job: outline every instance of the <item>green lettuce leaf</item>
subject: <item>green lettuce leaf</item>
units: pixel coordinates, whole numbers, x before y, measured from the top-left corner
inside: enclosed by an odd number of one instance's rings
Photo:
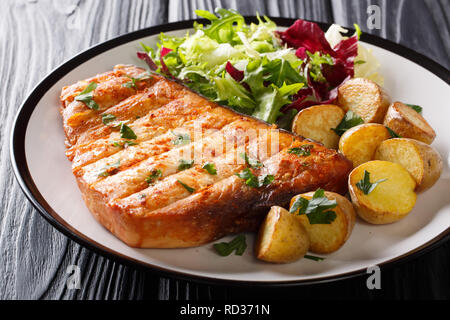
[[[256,99],[258,107],[253,113],[252,115],[258,118],[270,123],[274,123],[278,117],[282,115],[280,111],[281,107],[282,107],[290,102],[289,96],[294,94],[303,87],[304,83],[298,83],[287,85],[284,82],[283,87],[279,88],[272,84],[271,86],[267,88],[266,93],[259,95]]]
[[[215,78],[214,81],[216,86],[218,98],[216,99],[220,102],[224,102],[228,105],[252,110],[256,107],[256,103],[252,98],[249,93],[243,86],[227,75],[223,78],[219,77]]]
[[[200,26],[197,28],[203,30],[206,35],[210,38],[215,40],[219,43],[227,43],[234,44],[238,43],[239,38],[235,33],[241,31],[245,23],[244,17],[237,12],[238,11],[224,9],[222,8],[216,8],[215,13],[220,17],[216,19],[212,18],[211,14],[207,14],[203,11],[196,10],[195,13],[207,19],[211,22],[207,27]]]

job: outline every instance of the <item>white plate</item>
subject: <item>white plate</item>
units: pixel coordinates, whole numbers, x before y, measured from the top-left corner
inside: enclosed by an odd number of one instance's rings
[[[363,38],[380,61],[385,79],[385,86],[393,99],[421,105],[425,117],[436,130],[437,138],[433,144],[445,161],[445,167],[442,177],[433,188],[419,195],[416,207],[406,218],[395,224],[380,226],[370,225],[358,220],[349,241],[339,250],[320,262],[303,259],[294,263],[282,265],[267,264],[256,260],[252,252],[253,236],[247,235],[248,248],[243,256],[219,257],[211,248],[211,244],[196,248],[182,249],[135,249],[127,246],[96,222],[86,207],[71,171],[70,163],[65,156],[64,135],[59,110],[59,94],[63,86],[111,69],[116,64],[143,64],[135,57],[141,41],[150,44],[154,44],[160,31],[181,35],[186,32],[186,28],[192,26],[192,22],[181,22],[147,29],[125,35],[96,46],[82,53],[56,69],[34,89],[17,115],[11,142],[11,156],[16,176],[23,190],[43,216],[57,228],[73,239],[106,256],[164,271],[180,277],[209,281],[227,280],[242,283],[293,284],[334,280],[364,273],[369,266],[382,265],[414,256],[448,239],[450,227],[450,178],[449,161],[450,143],[449,72],[444,68],[410,50],[373,36],[364,35]],[[273,19],[280,25],[289,26],[294,21],[287,19]]]

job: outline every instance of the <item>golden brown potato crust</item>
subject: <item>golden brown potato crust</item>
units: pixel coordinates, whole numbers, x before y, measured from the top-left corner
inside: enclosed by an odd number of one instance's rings
[[[370,80],[362,78],[354,78],[345,82],[338,90],[338,104],[346,111],[351,110],[357,114],[367,123],[382,123],[389,105],[389,98],[385,91],[378,85],[374,82]]]
[[[292,262],[304,257],[309,247],[310,241],[306,230],[294,215],[290,213],[285,209],[274,205],[269,212],[261,225],[255,245],[255,252],[258,259],[268,262],[277,263],[287,263]]]
[[[429,145],[417,140],[406,138],[397,138],[384,141],[379,147],[376,152],[375,159],[393,162],[400,164],[407,169],[416,181],[417,185],[415,191],[418,192],[423,192],[429,189],[437,182],[441,175],[443,170],[443,161],[439,153],[434,148]]]
[[[297,114],[293,121],[292,127],[292,131],[297,134],[321,143],[326,147],[332,149],[338,149],[339,137],[332,129],[337,127],[344,117],[345,113],[342,108],[335,105],[316,105],[302,110]]]
[[[374,224],[386,224],[398,221],[406,217],[413,208],[416,202],[417,195],[414,191],[416,184],[415,180],[404,167],[399,164],[387,161],[375,160],[363,164],[354,169],[349,176],[349,192],[354,206],[359,217],[368,222]],[[386,179],[375,187],[369,194],[365,194],[356,184],[363,178],[365,170],[370,173],[370,181],[378,181],[382,179]]]
[[[336,200],[338,206],[332,209],[335,212],[336,216],[335,220],[329,224],[316,224],[310,225],[307,215],[296,215],[297,218],[305,228],[310,238],[310,245],[309,250],[314,253],[327,254],[334,252],[341,248],[351,235],[356,219],[356,214],[351,202],[343,196],[332,192],[325,191],[325,197],[331,200]],[[298,197],[309,199],[313,198],[314,192],[310,192],[294,197],[291,201],[291,207]]]
[[[384,120],[384,125],[388,127],[402,137],[409,138],[421,141],[427,144],[430,144],[435,140],[436,134],[434,130],[423,117],[422,115],[406,105],[400,102],[395,102],[390,105]]]

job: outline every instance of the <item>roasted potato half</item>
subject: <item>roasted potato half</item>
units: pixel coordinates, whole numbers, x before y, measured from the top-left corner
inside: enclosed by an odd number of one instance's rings
[[[309,248],[309,239],[305,229],[295,216],[283,208],[275,206],[270,210],[260,228],[255,247],[257,258],[266,262],[279,263],[285,263],[292,262],[301,258],[305,255]]]
[[[367,123],[382,123],[389,105],[389,98],[382,88],[372,81],[364,78],[355,78],[347,81],[338,89],[338,104],[346,111],[351,110],[358,115]]]
[[[322,143],[326,148],[338,149],[339,136],[331,129],[336,128],[345,116],[345,112],[339,107],[335,105],[317,105],[301,110],[294,119],[292,127],[292,131],[297,134],[302,136]]]
[[[356,219],[356,213],[350,201],[346,198],[336,193],[326,191],[324,196],[330,200],[336,200],[338,206],[330,210],[335,212],[336,216],[335,220],[329,224],[310,224],[308,217],[304,214],[300,215],[294,214],[307,231],[310,241],[309,251],[314,253],[325,254],[331,253],[339,249],[351,235]],[[291,201],[291,207],[298,197],[302,197],[309,200],[312,199],[314,192],[296,195]]]
[[[441,157],[437,151],[427,144],[413,139],[401,138],[396,138],[383,141],[378,148],[375,155],[375,159],[388,161],[400,164],[405,168],[406,168],[416,181],[416,192],[422,192],[433,186],[439,178],[443,169],[443,162]]]
[[[362,124],[349,129],[342,135],[339,141],[339,149],[343,155],[353,162],[353,166],[356,167],[373,159],[378,146],[384,141],[392,137],[391,136],[387,128],[381,124],[371,123]]]
[[[370,223],[375,224],[386,224],[398,221],[408,215],[415,205],[416,199],[416,194],[414,191],[416,182],[405,168],[399,164],[386,161],[375,160],[363,164],[354,169],[349,176],[349,192],[357,213],[361,218]],[[371,184],[380,182],[367,194],[360,188],[368,185],[362,183],[366,172],[369,173],[369,179]]]
[[[395,102],[390,105],[384,120],[384,125],[388,127],[402,137],[415,139],[423,142],[427,144],[431,144],[437,135],[433,129],[423,117],[423,116],[408,106],[400,102]]]

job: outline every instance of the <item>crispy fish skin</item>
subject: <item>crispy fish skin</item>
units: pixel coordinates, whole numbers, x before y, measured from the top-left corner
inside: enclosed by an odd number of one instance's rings
[[[148,114],[137,120],[131,118],[134,113],[128,108],[114,105],[98,113],[120,110],[116,113],[119,118],[130,120],[130,125],[139,137],[148,131],[149,138],[137,145],[116,151],[103,153],[100,141],[116,138],[117,132],[109,132],[101,138],[92,133],[92,140],[87,133],[80,144],[75,143],[71,146],[72,152],[81,158],[90,151],[89,161],[81,162],[73,168],[77,182],[87,206],[96,219],[106,228],[125,243],[133,247],[148,248],[177,248],[198,246],[212,241],[228,234],[256,230],[270,207],[274,205],[286,206],[294,195],[321,188],[344,194],[347,189],[347,177],[352,168],[352,163],[342,155],[319,144],[287,132],[208,101],[180,85],[162,77],[155,76],[153,83],[137,91],[136,96],[154,86],[173,87],[172,94],[160,93],[169,97],[167,103],[147,109]],[[203,136],[200,140],[194,139],[186,145],[171,145],[169,140],[157,140],[151,133],[159,128],[162,137],[174,128],[185,127],[188,133],[196,121],[202,123],[202,130],[216,130]],[[236,163],[242,149],[251,157],[260,161],[262,165],[251,169],[256,176],[268,174],[274,176],[273,183],[259,188],[249,186],[236,174],[248,166],[244,163]],[[192,168],[182,171],[176,169],[177,154],[183,150],[194,149],[194,145],[202,146],[202,160],[197,162],[194,151]],[[101,165],[114,162],[118,158],[127,159],[124,165],[114,169],[109,175],[99,178],[93,176]],[[295,148],[311,144],[310,156],[301,156],[288,152],[290,148]],[[251,128],[263,129],[269,132],[266,136],[246,137],[244,131]],[[162,168],[161,175],[153,185],[146,182],[146,176],[156,168]],[[221,135],[225,141],[232,141],[230,150],[216,150],[210,146],[221,142]],[[271,149],[265,154],[260,152],[268,142],[278,138],[280,150]],[[203,163],[216,162],[217,175],[211,175],[202,169]],[[190,183],[195,190],[191,193],[179,185],[178,180]],[[178,118],[170,115],[173,111],[180,114]],[[79,131],[82,135],[94,127]],[[230,153],[232,162],[225,161]],[[154,148],[156,142],[162,148]],[[174,110],[173,101],[178,101]],[[61,94],[62,100],[68,94]],[[206,120],[200,119],[212,115]],[[130,96],[123,99],[134,99]],[[70,161],[75,158],[69,155]]]

